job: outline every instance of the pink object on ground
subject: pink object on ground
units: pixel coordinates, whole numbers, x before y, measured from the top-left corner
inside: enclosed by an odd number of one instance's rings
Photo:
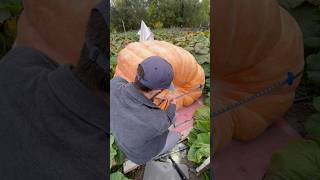
[[[252,141],[248,142],[241,142],[233,140],[231,143],[215,155],[213,159],[214,173],[214,179],[219,180],[259,180],[263,177],[273,153],[275,151],[292,139],[302,138],[292,127],[283,120],[280,120],[273,125],[268,129],[260,136],[256,139]]]
[[[184,131],[191,130],[193,127],[194,122],[193,118],[194,112],[195,114],[196,109],[202,105],[202,102],[199,100],[197,100],[191,105],[190,106],[181,108],[180,110],[176,112],[176,124],[178,127],[175,128],[174,131],[180,132],[180,133]],[[179,127],[179,123],[181,125]],[[185,124],[182,124],[180,123],[184,123]]]

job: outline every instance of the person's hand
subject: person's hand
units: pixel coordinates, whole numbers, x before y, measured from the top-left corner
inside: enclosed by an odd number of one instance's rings
[[[176,106],[176,99],[172,99],[170,102],[171,104],[175,104]]]
[[[174,104],[176,104],[176,100],[174,95],[170,94],[168,94],[164,97],[167,99],[168,99],[169,103]]]

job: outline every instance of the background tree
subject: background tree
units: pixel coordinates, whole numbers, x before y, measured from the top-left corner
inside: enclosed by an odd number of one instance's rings
[[[140,22],[143,20],[147,23],[147,25],[157,29],[160,28],[183,27],[208,27],[209,21],[209,0],[113,0],[111,8],[111,27],[112,31],[123,31],[124,29],[122,23],[123,19],[126,30],[135,30],[139,29]]]

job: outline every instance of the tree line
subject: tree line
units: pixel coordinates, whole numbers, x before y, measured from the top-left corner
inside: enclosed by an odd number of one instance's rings
[[[145,21],[148,26],[155,29],[161,28],[182,27],[198,28],[199,27],[209,27],[210,1],[208,0],[111,0],[110,15],[110,24],[112,32],[119,32],[131,30],[137,30],[140,26],[141,20]]]

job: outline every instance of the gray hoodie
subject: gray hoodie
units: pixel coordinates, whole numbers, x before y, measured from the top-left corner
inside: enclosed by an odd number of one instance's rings
[[[168,128],[175,120],[175,105],[172,103],[166,111],[162,110],[149,99],[142,94],[132,83],[129,83],[121,77],[114,77],[110,82],[110,120],[111,130],[120,149],[125,153],[129,160],[140,165],[145,163],[160,153],[165,144],[167,136],[169,132]]]

